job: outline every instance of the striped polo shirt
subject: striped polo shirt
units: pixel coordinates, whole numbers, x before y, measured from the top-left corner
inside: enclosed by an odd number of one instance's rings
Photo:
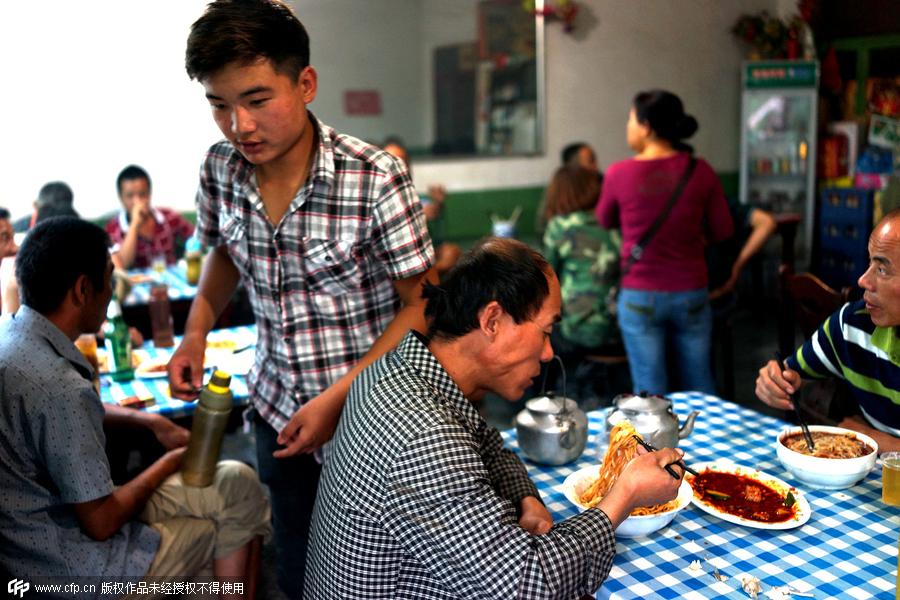
[[[900,432],[900,338],[897,327],[878,327],[872,322],[863,300],[845,305],[826,320],[814,334],[787,362],[789,368],[799,371],[803,376],[813,378],[839,377],[847,381],[850,385],[863,413],[875,427],[896,435]]]

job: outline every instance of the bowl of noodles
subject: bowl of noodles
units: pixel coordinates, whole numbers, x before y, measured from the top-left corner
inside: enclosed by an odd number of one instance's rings
[[[810,452],[800,428],[796,427],[783,430],[776,436],[775,447],[777,456],[784,467],[798,480],[815,489],[844,489],[852,486],[864,478],[875,465],[878,452],[878,445],[871,437],[845,428],[826,426],[811,425],[809,428],[814,442],[814,452]]]
[[[595,465],[583,468],[569,475],[560,488],[566,498],[582,511],[597,506],[605,495],[612,487],[619,475],[628,463],[637,453],[637,443],[634,436],[638,434],[626,419],[616,424],[610,432],[609,447],[599,468]],[[677,513],[690,503],[693,494],[692,489],[686,481],[682,481],[676,498],[666,503],[647,507],[637,507],[615,530],[616,536],[628,538],[646,536],[668,525],[674,518]]]
[[[686,481],[682,481],[675,499],[668,503],[651,507],[644,507],[636,508],[615,530],[616,537],[632,538],[645,536],[655,532],[668,525],[675,517],[678,512],[690,504],[693,493],[691,487]],[[590,487],[598,477],[598,470],[596,466],[590,466],[579,470],[569,475],[563,484],[561,490],[567,498],[582,511],[597,505],[602,498],[598,498],[596,503],[585,503],[580,500],[582,496]]]

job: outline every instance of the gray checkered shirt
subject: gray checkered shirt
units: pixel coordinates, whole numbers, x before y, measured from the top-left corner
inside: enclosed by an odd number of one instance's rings
[[[599,509],[591,509],[555,525],[547,535],[533,536],[518,525],[517,506],[525,496],[540,497],[520,460],[504,446],[498,430],[488,426],[419,337],[411,331],[396,349],[365,370],[353,383],[320,484],[313,520],[304,597],[309,599],[344,598],[391,599],[424,598],[574,598],[594,591],[608,574],[616,550],[610,519]]]
[[[318,144],[310,175],[277,225],[270,223],[258,190],[255,168],[226,140],[211,147],[201,170],[197,202],[197,236],[208,247],[226,246],[250,298],[258,330],[257,355],[248,382],[255,410],[279,432],[298,408],[346,374],[367,352],[395,316],[400,303],[392,282],[426,272],[435,259],[423,212],[405,166],[382,150],[334,130],[310,116],[310,126],[318,129]]]

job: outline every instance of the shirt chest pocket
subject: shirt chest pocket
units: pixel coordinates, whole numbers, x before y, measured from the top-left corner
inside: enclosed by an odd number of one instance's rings
[[[296,273],[291,273],[288,267],[288,278],[296,280],[287,282],[291,287],[297,285],[312,293],[322,293],[336,295],[357,292],[363,287],[363,266],[366,259],[362,246],[348,240],[335,240],[316,238],[303,238],[301,242],[303,249]]]
[[[242,276],[247,276],[250,271],[250,262],[249,241],[247,237],[247,228],[245,223],[241,220],[233,216],[224,215],[221,219],[220,224],[220,228],[222,239],[227,248],[230,257]]]

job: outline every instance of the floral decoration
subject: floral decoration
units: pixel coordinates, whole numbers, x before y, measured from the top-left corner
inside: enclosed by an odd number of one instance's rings
[[[534,0],[523,0],[523,8],[527,11],[542,15],[548,22],[553,21],[562,21],[565,33],[572,33],[574,30],[574,22],[580,6],[574,0],[556,0],[555,5],[551,4],[550,0],[545,0],[543,10],[536,9]]]

